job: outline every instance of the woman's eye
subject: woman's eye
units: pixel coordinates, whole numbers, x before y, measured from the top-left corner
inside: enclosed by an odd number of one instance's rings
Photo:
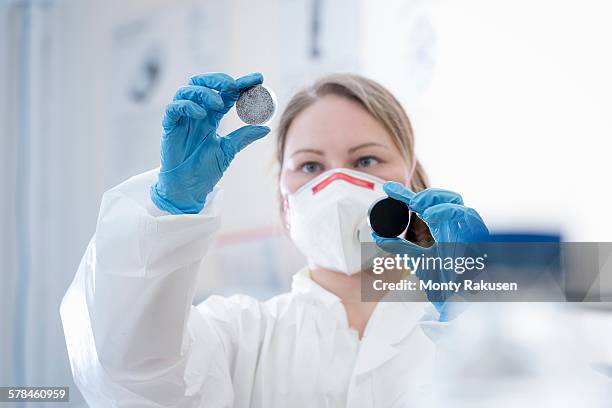
[[[370,167],[379,163],[379,160],[373,157],[365,157],[359,159],[356,164],[356,167]]]
[[[301,171],[305,173],[313,173],[317,172],[321,170],[321,166],[319,163],[313,162],[306,162],[308,163],[304,163],[301,167]]]

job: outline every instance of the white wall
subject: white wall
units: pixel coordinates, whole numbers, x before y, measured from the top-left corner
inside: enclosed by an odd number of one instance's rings
[[[612,32],[612,6],[603,1],[501,1],[469,0],[460,2],[444,1],[406,3],[397,1],[384,8],[374,1],[365,1],[364,48],[365,72],[389,86],[403,100],[414,123],[418,153],[435,185],[459,191],[468,204],[478,209],[494,230],[559,231],[567,241],[608,241],[612,238],[611,223],[606,212],[612,197],[609,187],[612,126],[611,78],[612,56],[608,51]]]
[[[0,8],[0,62],[0,89],[4,90],[0,94],[0,140],[2,147],[0,151],[0,172],[3,176],[0,180],[0,191],[2,191],[0,202],[0,221],[0,275],[2,281],[0,288],[0,333],[12,333],[14,326],[13,316],[15,304],[15,295],[13,289],[16,284],[16,273],[8,273],[16,270],[17,266],[15,209],[16,203],[15,197],[16,189],[16,161],[18,140],[15,136],[18,128],[18,108],[14,101],[19,92],[15,65],[8,65],[4,61],[19,60],[19,49],[15,46],[18,42],[22,32],[19,28],[19,20],[15,15],[14,9],[6,5]],[[13,347],[13,336],[3,334],[0,338],[0,378],[9,378],[12,372],[13,362],[11,358]]]

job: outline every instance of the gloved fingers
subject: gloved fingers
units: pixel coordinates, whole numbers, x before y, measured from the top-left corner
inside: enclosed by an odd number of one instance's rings
[[[270,128],[266,126],[247,125],[237,129],[221,139],[222,147],[225,151],[229,151],[233,155],[237,153],[254,141],[263,137],[270,132]]]
[[[263,83],[263,75],[258,72],[254,72],[246,75],[237,79],[236,80],[236,86],[238,91],[257,85],[258,85]]]
[[[470,241],[484,241],[488,240],[489,235],[489,231],[484,221],[477,211],[472,208],[467,208],[465,219],[466,225],[470,232]]]
[[[238,99],[241,91],[247,88],[263,83],[263,75],[260,73],[251,73],[236,79],[236,89],[233,91],[221,92],[220,95],[224,103],[224,113],[230,110]]]
[[[222,73],[207,73],[205,74],[196,75],[190,78],[189,85],[194,85],[206,87],[215,90],[219,92],[235,92],[237,89],[236,85],[236,81],[230,76],[226,74]]]
[[[461,205],[463,205],[462,197],[457,193],[447,190],[436,188],[429,188],[415,194],[412,198],[409,204],[410,209],[421,215],[429,208],[440,204],[447,203]]]
[[[474,219],[477,220],[483,224],[484,226],[484,221],[478,212],[472,208],[467,207],[468,214]]]
[[[174,97],[174,100],[190,100],[205,108],[217,111],[222,111],[224,107],[224,103],[219,93],[211,89],[201,86],[192,85],[179,88]]]
[[[422,218],[426,223],[430,224],[435,224],[446,221],[464,217],[467,207],[459,204],[451,203],[442,203],[429,207],[421,214]]]
[[[390,253],[398,254],[415,253],[419,253],[426,252],[428,248],[423,248],[418,245],[401,238],[387,238],[378,236],[376,233],[372,233],[371,235],[378,247],[384,251]]]
[[[206,110],[196,103],[189,100],[176,100],[167,105],[164,117],[162,123],[163,128],[168,131],[174,127],[182,117],[186,117],[196,119],[202,119],[206,118],[207,114]]]
[[[454,228],[458,230],[462,227],[466,228],[471,225],[476,224],[484,226],[484,223],[476,211],[462,205],[450,203],[442,203],[425,210],[421,217],[431,229],[441,224],[449,221],[455,223]]]
[[[403,202],[410,207],[412,197],[416,194],[400,183],[396,182],[387,182],[383,184],[383,189],[386,194],[390,197]]]
[[[489,234],[488,229],[479,214],[474,209],[466,207],[462,205],[450,203],[442,203],[425,210],[421,217],[427,224],[436,242],[473,242],[486,241]]]

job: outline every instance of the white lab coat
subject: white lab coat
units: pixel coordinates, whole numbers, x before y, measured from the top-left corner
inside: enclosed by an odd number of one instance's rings
[[[218,211],[220,204],[218,191],[212,192],[202,213],[194,215],[169,215],[158,210],[149,199],[149,187],[157,179],[155,170],[132,178],[105,193],[102,202],[95,235],[91,240],[74,279],[64,298],[60,309],[72,371],[77,385],[91,407],[400,407],[417,406],[430,394],[435,360],[435,345],[426,332],[437,331],[435,309],[422,303],[382,302],[377,306],[360,341],[355,330],[349,328],[344,307],[338,298],[311,280],[305,270],[294,275],[291,291],[264,302],[242,295],[228,297],[212,296],[197,306],[191,305],[200,263],[219,225]]]

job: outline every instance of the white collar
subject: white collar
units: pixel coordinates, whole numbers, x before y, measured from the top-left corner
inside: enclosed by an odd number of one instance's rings
[[[367,347],[370,352],[360,354],[355,367],[355,374],[360,375],[378,367],[399,353],[399,349],[394,347],[415,330],[422,330],[421,325],[426,322],[433,326],[438,317],[435,308],[428,302],[383,302],[377,305],[368,323],[361,341],[361,348]],[[339,297],[327,290],[311,279],[308,268],[304,268],[293,276],[292,293],[310,299],[314,299],[329,309],[335,309],[338,313],[338,318],[346,321],[345,310]]]
[[[316,299],[322,303],[326,307],[330,308],[337,304],[341,303],[341,299],[331,292],[325,289],[317,283],[310,277],[310,273],[308,267],[305,267],[293,276],[292,285],[292,293]]]

